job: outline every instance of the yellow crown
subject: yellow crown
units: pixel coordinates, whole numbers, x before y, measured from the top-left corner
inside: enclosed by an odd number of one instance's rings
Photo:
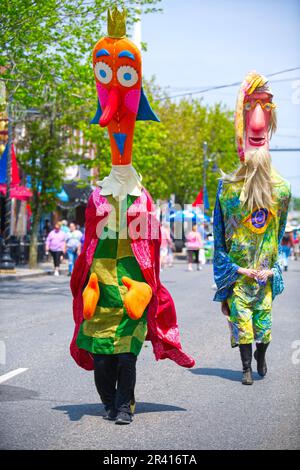
[[[124,38],[126,35],[126,13],[127,15],[126,9],[122,9],[124,10],[122,12],[118,11],[117,7],[113,7],[115,8],[112,10],[108,10],[107,25],[108,23],[108,36],[112,38]]]

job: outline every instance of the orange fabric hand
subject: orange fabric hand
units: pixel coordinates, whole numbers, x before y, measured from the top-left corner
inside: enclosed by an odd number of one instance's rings
[[[90,275],[88,283],[83,292],[83,315],[84,319],[88,320],[92,318],[95,312],[98,301],[100,296],[100,292],[98,282],[98,278],[95,272]]]
[[[147,283],[135,281],[125,276],[121,278],[123,283],[128,289],[128,291],[125,295],[124,300],[124,304],[128,315],[131,319],[136,320],[141,318],[145,310],[151,299],[152,295],[152,289]]]

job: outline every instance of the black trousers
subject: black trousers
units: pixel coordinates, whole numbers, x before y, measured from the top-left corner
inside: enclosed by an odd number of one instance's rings
[[[51,251],[50,249],[50,252],[53,258],[54,266],[56,268],[58,268],[60,265],[60,259],[62,255],[62,251]]]
[[[195,255],[196,263],[198,266],[199,264],[199,249],[197,250],[187,250],[188,252],[188,261],[189,263],[193,263],[193,255]]]
[[[93,354],[94,360],[94,375],[96,388],[106,409],[114,408],[119,412],[125,412],[131,414],[130,405],[133,400],[134,402],[134,391],[136,380],[136,363],[137,357],[132,353],[123,353],[119,354],[110,355],[102,354]]]

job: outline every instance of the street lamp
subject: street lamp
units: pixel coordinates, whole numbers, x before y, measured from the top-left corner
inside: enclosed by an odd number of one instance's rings
[[[14,272],[15,268],[15,263],[11,257],[9,248],[8,244],[11,233],[11,197],[10,199],[11,191],[11,182],[12,160],[12,142],[13,138],[12,117],[12,105],[13,97],[12,93],[9,93],[8,100],[8,130],[7,153],[6,180],[5,210],[5,218],[4,239],[4,243],[1,257],[0,262],[0,271],[6,271]]]

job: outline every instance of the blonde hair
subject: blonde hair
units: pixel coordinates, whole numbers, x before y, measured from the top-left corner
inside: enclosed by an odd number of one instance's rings
[[[271,175],[271,158],[268,150],[264,148],[246,151],[245,154],[245,158],[238,168],[233,174],[229,175],[222,173],[222,180],[226,183],[230,183],[242,181],[244,182],[240,195],[240,199],[242,206],[247,205],[248,210],[252,212],[256,208],[265,208],[270,209],[273,204],[272,192],[273,186]]]

